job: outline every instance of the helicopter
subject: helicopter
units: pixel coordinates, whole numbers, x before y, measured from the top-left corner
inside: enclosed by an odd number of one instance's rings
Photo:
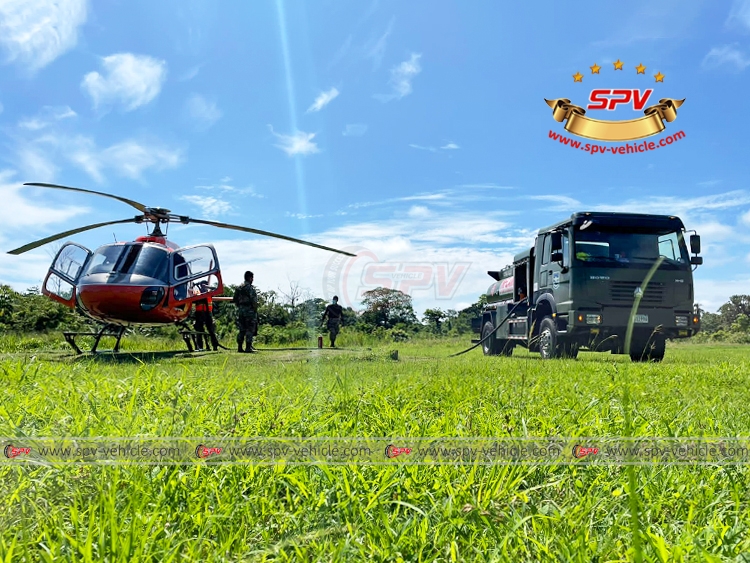
[[[224,289],[216,250],[211,243],[182,247],[168,240],[160,226],[171,223],[208,225],[281,239],[348,256],[356,256],[351,253],[284,235],[237,225],[173,214],[169,209],[148,206],[128,198],[92,190],[46,183],[25,183],[22,185],[92,194],[118,200],[138,210],[140,214],[130,218],[92,224],[63,232],[32,242],[8,252],[12,255],[19,255],[54,241],[97,228],[120,224],[154,224],[151,232],[130,242],[115,242],[103,245],[94,251],[74,242],[66,242],[57,252],[44,280],[41,292],[51,299],[68,307],[74,308],[103,326],[95,333],[63,332],[65,339],[78,353],[82,353],[75,341],[76,336],[94,336],[94,343],[91,352],[95,352],[102,336],[113,336],[117,339],[113,352],[119,351],[120,340],[128,327],[178,325],[190,352],[192,347],[186,322],[194,302],[209,297],[220,300]]]

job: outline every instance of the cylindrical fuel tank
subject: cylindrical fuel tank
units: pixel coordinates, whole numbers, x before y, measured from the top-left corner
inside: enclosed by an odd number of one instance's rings
[[[512,300],[514,296],[514,280],[512,274],[507,277],[501,279],[490,286],[486,293],[488,303],[498,302]]]

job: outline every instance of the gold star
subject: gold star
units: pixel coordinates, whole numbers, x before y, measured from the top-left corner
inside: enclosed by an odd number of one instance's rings
[[[646,67],[641,64],[643,63],[640,63],[639,66],[635,67],[637,71],[637,74],[645,74]]]
[[[614,70],[623,70],[623,64],[625,64],[618,59],[617,61],[613,63],[614,65]]]
[[[595,63],[594,65],[590,67],[592,74],[599,74],[600,67]]]
[[[580,72],[577,72],[574,76],[573,74],[574,82],[582,82],[583,75],[580,74]]]
[[[654,76],[656,80],[656,82],[663,82],[664,75],[660,72],[655,75]]]

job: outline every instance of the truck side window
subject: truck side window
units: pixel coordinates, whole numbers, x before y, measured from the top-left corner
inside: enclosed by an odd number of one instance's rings
[[[551,236],[548,234],[546,234],[543,243],[542,260],[541,264],[544,265],[548,264],[550,260],[551,250]]]

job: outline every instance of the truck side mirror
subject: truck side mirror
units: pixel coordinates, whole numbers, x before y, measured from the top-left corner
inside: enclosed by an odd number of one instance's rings
[[[703,263],[703,257],[697,256],[693,256],[690,260],[691,265],[702,265]]]
[[[562,252],[558,250],[551,253],[551,257],[550,258],[552,262],[562,263],[563,261],[563,254]]]
[[[700,254],[701,248],[700,236],[696,234],[690,235],[690,243],[691,253],[696,254]]]
[[[554,255],[555,251],[562,250],[562,233],[560,231],[551,233],[551,250]],[[551,259],[554,261],[554,258]]]

